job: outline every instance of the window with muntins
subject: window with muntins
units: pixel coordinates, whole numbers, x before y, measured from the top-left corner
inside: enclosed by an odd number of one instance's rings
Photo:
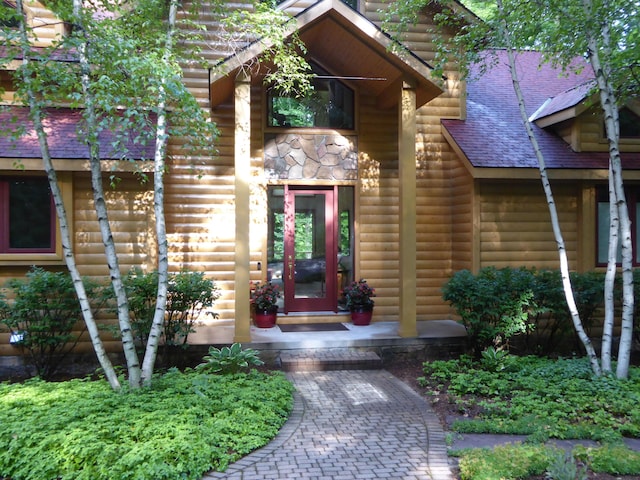
[[[316,65],[310,62],[313,72],[316,76],[313,80],[313,91],[309,96],[302,98],[286,96],[282,96],[272,89],[267,92],[268,113],[267,124],[270,127],[299,128],[313,128],[354,129],[355,122],[354,117],[354,91]]]
[[[55,233],[55,209],[47,179],[42,177],[28,177],[16,177],[0,178],[0,232],[0,253],[55,253],[56,244]]]
[[[602,266],[606,265],[608,260],[609,231],[610,221],[610,212],[609,193],[606,187],[597,188],[597,209],[596,213],[597,217],[596,225],[597,233],[597,246],[596,244],[597,265]],[[638,248],[638,240],[640,237],[640,187],[630,187],[625,190],[625,194],[630,218],[632,224],[631,231],[633,255],[633,265],[640,265],[640,252]],[[619,240],[617,254],[617,263],[621,263],[621,252],[620,233],[618,236]]]

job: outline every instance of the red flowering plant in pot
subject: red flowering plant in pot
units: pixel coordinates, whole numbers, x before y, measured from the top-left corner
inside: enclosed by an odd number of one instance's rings
[[[278,310],[277,301],[282,296],[278,286],[269,282],[262,284],[256,282],[252,287],[250,294],[251,309],[254,321],[257,327],[266,328],[270,328],[274,326],[277,318],[277,312]]]
[[[372,298],[376,296],[375,290],[363,279],[351,283],[343,291],[343,295],[346,300],[346,307],[350,310],[352,321],[355,325],[365,325],[369,324],[371,320],[374,303]]]

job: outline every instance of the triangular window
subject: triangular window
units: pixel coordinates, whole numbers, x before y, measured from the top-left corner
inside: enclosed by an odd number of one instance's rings
[[[628,138],[635,139],[640,138],[640,117],[631,110],[625,107],[619,111],[620,133],[620,138]]]

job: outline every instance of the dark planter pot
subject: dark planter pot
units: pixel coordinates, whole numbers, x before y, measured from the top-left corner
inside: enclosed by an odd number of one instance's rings
[[[371,322],[373,311],[373,306],[358,306],[351,308],[351,318],[353,325],[360,326],[365,326],[370,324]]]
[[[270,309],[266,310],[255,310],[253,317],[255,326],[259,328],[273,328],[276,324],[278,307],[275,306]]]

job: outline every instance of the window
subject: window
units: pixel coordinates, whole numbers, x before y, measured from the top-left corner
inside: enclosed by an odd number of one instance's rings
[[[619,112],[620,134],[620,138],[625,138],[636,139],[640,138],[640,117],[628,108],[622,108]]]
[[[343,4],[344,3],[350,7],[357,10],[358,6],[358,0],[342,0]],[[282,2],[283,4],[285,0],[277,0],[275,1],[276,5],[280,5]]]
[[[19,27],[19,20],[18,16],[16,12],[16,3],[8,0],[2,0],[0,3],[0,26],[7,27],[5,28],[15,29]]]
[[[55,228],[55,210],[47,179],[42,177],[25,177],[14,177],[0,178],[0,253],[55,253],[56,249]]]
[[[352,90],[331,76],[318,66],[310,62],[314,73],[318,76],[313,81],[314,90],[310,96],[303,98],[280,96],[272,90],[268,90],[268,126],[272,127],[325,128],[354,129],[354,94]]]
[[[608,258],[609,228],[610,221],[609,206],[609,194],[607,188],[602,187],[597,189],[597,220],[596,224],[597,232],[597,264],[601,266],[606,265]],[[640,252],[637,247],[640,236],[640,186],[633,188],[628,188],[625,192],[628,207],[629,215],[632,225],[632,232],[633,264],[640,265]],[[617,258],[617,262],[621,263],[621,252],[619,243]]]

